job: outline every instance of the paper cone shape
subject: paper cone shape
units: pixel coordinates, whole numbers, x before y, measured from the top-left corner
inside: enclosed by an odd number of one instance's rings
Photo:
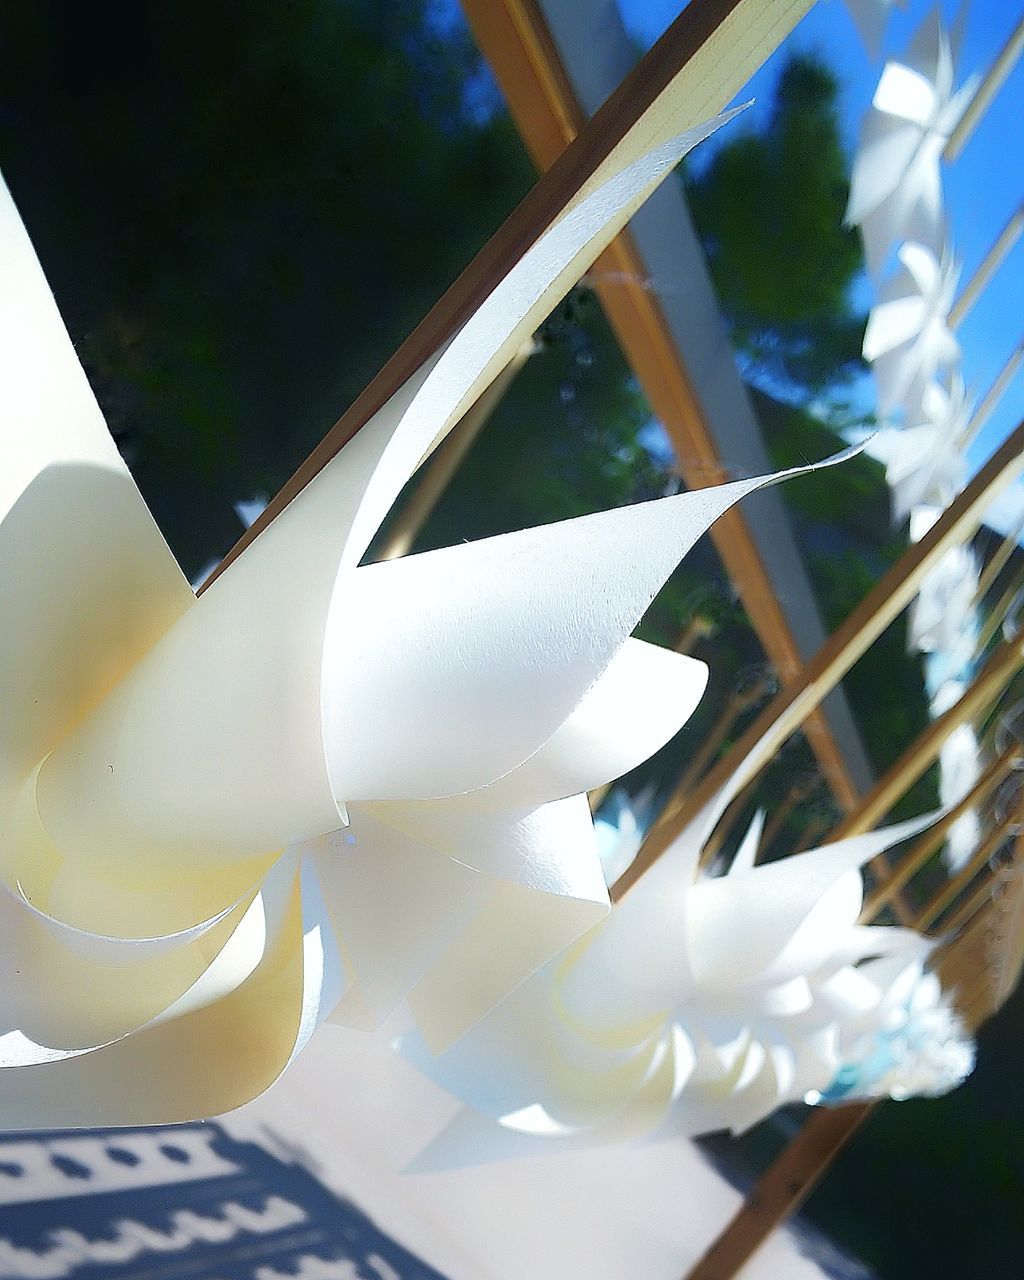
[[[884,992],[865,975],[865,962],[879,956],[897,957],[902,968],[922,960],[930,944],[911,930],[857,924],[864,898],[860,867],[883,850],[921,831],[932,818],[914,820],[761,866],[753,864],[764,815],[758,816],[724,877],[695,877],[701,849],[729,797],[727,792],[696,821],[593,930],[496,1008],[455,1047],[434,1056],[417,1034],[404,1038],[401,1048],[419,1067],[471,1108],[418,1159],[417,1168],[637,1138],[745,1129],[784,1103],[825,1094],[883,1013]]]

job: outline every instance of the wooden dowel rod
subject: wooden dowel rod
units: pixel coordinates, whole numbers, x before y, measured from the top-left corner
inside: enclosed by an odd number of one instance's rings
[[[945,927],[951,933],[955,933],[962,929],[976,914],[978,910],[991,900],[994,886],[991,879],[986,879],[964,902],[950,918]]]
[[[997,647],[958,701],[928,724],[918,737],[876,783],[855,814],[842,819],[832,836],[837,839],[874,828],[937,758],[943,744],[957,727],[972,720],[995,700],[1024,664],[1024,635],[1012,641],[1004,641]]]
[[[1012,382],[1024,359],[1024,344],[1020,344],[1010,355],[976,409],[961,438],[961,446],[965,449],[974,441],[988,421]]]
[[[780,833],[796,807],[810,796],[821,781],[820,775],[814,774],[808,778],[799,779],[790,787],[783,801],[770,816],[764,828],[759,847],[758,854],[766,853]]]
[[[927,930],[934,922],[959,896],[986,866],[992,855],[1007,838],[1007,834],[1000,824],[996,825],[983,840],[976,851],[962,869],[944,885],[937,890],[918,913],[918,924],[921,930]]]
[[[975,304],[988,283],[1015,245],[1024,230],[1024,206],[1013,214],[970,279],[960,292],[949,313],[948,322],[951,329],[955,330],[960,326]]]
[[[711,619],[698,613],[689,620],[682,629],[674,645],[675,651],[685,655],[691,654],[698,643],[713,636],[717,630],[717,624]]]
[[[990,612],[986,617],[979,632],[976,650],[978,654],[983,654],[1006,620],[1015,599],[1024,589],[1024,564],[1022,564]]]
[[[1018,523],[1003,539],[997,549],[989,559],[981,573],[973,601],[974,606],[980,605],[1011,557],[1019,548],[1019,540],[1024,530],[1024,516]]]
[[[757,773],[916,595],[924,578],[949,548],[970,538],[994,497],[1024,469],[1024,422],[997,450],[920,541],[910,547],[807,664],[798,680],[782,689],[724,757],[717,762],[671,817],[656,824],[635,861],[615,885],[615,896],[619,899],[734,775],[749,779]]]
[[[959,156],[967,142],[1012,70],[1024,49],[1024,18],[1023,16],[979,85],[944,148],[943,159],[948,163],[953,163]]]
[[[895,865],[889,866],[886,879],[866,896],[860,919],[862,923],[870,923],[898,892],[922,869],[943,843],[952,827],[964,814],[977,807],[1007,776],[1020,756],[1020,749],[1014,744],[988,765],[972,788],[953,809],[927,831]]]

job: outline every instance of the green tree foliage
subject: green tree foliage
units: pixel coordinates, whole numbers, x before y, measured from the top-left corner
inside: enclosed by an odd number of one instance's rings
[[[166,535],[189,572],[230,545],[240,530],[231,503],[256,493],[274,491],[369,380],[532,183],[534,173],[506,116],[478,109],[481,60],[462,28],[444,26],[424,1],[209,0],[201,6],[16,1],[0,8],[0,164],[28,226],[111,427]]]
[[[803,54],[788,61],[780,76],[772,109],[760,131],[736,122],[708,165],[688,181],[689,201],[705,244],[716,288],[739,352],[746,358],[748,376],[764,388],[814,395],[859,371],[864,318],[852,308],[848,292],[863,263],[857,232],[843,228],[842,218],[848,194],[848,163],[842,148],[836,108],[837,82],[826,66]]]

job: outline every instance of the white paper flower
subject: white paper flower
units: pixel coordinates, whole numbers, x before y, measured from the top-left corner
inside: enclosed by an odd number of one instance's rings
[[[878,274],[893,246],[911,239],[939,254],[945,238],[940,169],[942,152],[976,87],[974,78],[955,92],[955,55],[958,33],[950,37],[937,7],[923,20],[903,58],[886,62],[864,123],[852,170],[850,195],[846,213],[847,224],[860,226],[869,270]]]
[[[887,957],[865,963],[852,972],[864,1012],[845,1018],[839,1046],[844,1065],[828,1089],[808,1101],[831,1103],[886,1097],[901,1100],[918,1096],[938,1097],[957,1087],[974,1070],[975,1046],[943,991],[939,979],[917,958]]]
[[[675,563],[721,512],[766,481],[751,480],[382,564],[359,566],[367,545],[408,477],[641,201],[715,123],[622,162],[511,266],[447,345],[434,354],[199,600],[186,584],[115,449],[11,201],[0,198],[0,576],[6,615],[0,638],[0,956],[0,1128],[162,1122],[213,1114],[241,1104],[272,1082],[343,995],[340,1017],[372,1022],[406,995],[425,1034],[442,1046],[608,910],[585,792],[631,768],[678,730],[702,693],[703,664],[628,637]]]
[[[893,521],[900,524],[918,507],[945,508],[962,488],[966,475],[966,459],[962,441],[971,412],[962,377],[957,371],[943,383],[931,382],[924,389],[919,414],[905,427],[888,429],[882,433],[881,447],[877,451],[885,460],[887,481],[892,492]]]
[[[863,356],[872,365],[880,406],[887,415],[902,410],[908,427],[929,416],[942,413],[945,406],[934,398],[926,405],[926,392],[944,372],[951,371],[960,356],[960,346],[947,322],[960,272],[950,255],[939,257],[921,243],[903,243],[898,252],[899,268],[879,290],[879,300],[870,313],[863,342]],[[952,401],[956,390],[950,386],[946,394]],[[960,407],[950,403],[950,412]]]
[[[919,958],[929,945],[911,930],[857,924],[864,898],[860,866],[884,849],[920,831],[931,818],[908,822],[761,866],[752,865],[761,831],[760,816],[747,834],[727,876],[694,878],[701,848],[723,807],[724,796],[693,824],[600,925],[501,1004],[457,1045],[435,1057],[416,1035],[405,1039],[402,1049],[419,1067],[469,1105],[421,1160],[420,1165],[524,1152],[539,1139],[570,1147],[629,1138],[747,1128],[780,1105],[829,1088],[844,1065],[844,1035],[862,1030],[862,1020],[878,1006],[879,992],[866,1002],[857,964],[883,954]]]

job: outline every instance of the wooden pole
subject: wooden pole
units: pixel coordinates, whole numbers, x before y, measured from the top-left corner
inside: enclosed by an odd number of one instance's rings
[[[983,654],[1004,624],[1014,601],[1024,588],[1024,564],[1022,564],[1011,580],[991,611],[986,617],[979,633],[977,644],[977,653]]]
[[[202,586],[203,590],[250,545],[376,412],[434,355],[443,347],[533,244],[576,203],[582,190],[610,176],[619,144],[652,119],[652,112],[672,101],[673,123],[681,133],[722,109],[810,7],[814,0],[693,0],[556,160],[501,227],[273,499]]]
[[[922,930],[927,930],[956,900],[986,866],[991,857],[1007,839],[1007,832],[997,823],[988,833],[972,856],[960,871],[932,895],[919,912],[919,925]]]
[[[980,402],[964,432],[961,441],[962,447],[966,448],[974,441],[989,419],[1008,388],[1024,360],[1024,344],[1019,344],[1009,357]]]
[[[997,647],[958,701],[941,715],[932,720],[869,792],[855,814],[843,819],[833,834],[834,840],[874,828],[937,758],[943,744],[957,727],[974,719],[996,700],[1005,687],[1024,665],[1024,634],[1013,641],[1005,641]]]
[[[809,797],[821,782],[820,774],[812,774],[793,783],[782,802],[769,817],[762,834],[758,855],[765,853],[769,850],[797,806]]]
[[[1014,553],[1019,549],[1019,539],[1024,530],[1024,516],[1016,526],[1004,537],[999,546],[985,565],[979,577],[978,585],[972,602],[974,606],[980,605]]]
[[[949,313],[948,322],[950,329],[957,330],[977,301],[987,284],[1018,241],[1024,229],[1024,207],[1020,207],[1011,217],[968,282],[959,293]]]
[[[884,882],[877,885],[866,897],[860,919],[862,923],[871,923],[888,903],[926,864],[941,846],[953,825],[966,813],[978,807],[984,800],[1009,774],[1020,757],[1020,749],[1014,744],[988,764],[975,784],[950,812],[932,826],[888,872]]]
[[[943,159],[948,163],[953,163],[958,157],[1018,60],[1024,47],[1024,17],[1022,17],[979,85],[944,148]]]
[[[619,899],[735,774],[747,779],[754,777],[886,628],[915,597],[923,580],[948,549],[971,537],[995,495],[1024,469],[1024,422],[999,448],[920,541],[909,548],[857,607],[806,666],[799,680],[783,688],[670,817],[657,821],[635,861],[614,886],[614,897]]]

